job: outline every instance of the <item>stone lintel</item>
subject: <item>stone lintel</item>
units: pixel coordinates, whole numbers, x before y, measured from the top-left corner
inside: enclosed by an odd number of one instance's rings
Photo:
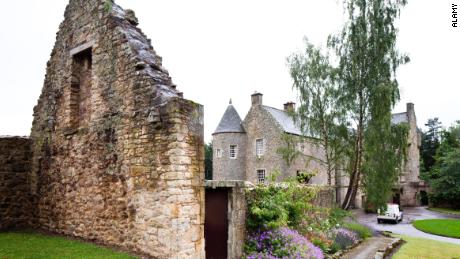
[[[205,187],[214,189],[217,188],[232,188],[236,187],[245,188],[254,188],[255,186],[254,184],[248,181],[236,180],[205,180]]]
[[[91,40],[78,46],[70,50],[70,55],[72,56],[81,52],[92,47],[95,43],[95,40]]]

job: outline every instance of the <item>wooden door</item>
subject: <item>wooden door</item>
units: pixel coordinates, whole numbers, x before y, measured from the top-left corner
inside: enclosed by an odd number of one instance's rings
[[[226,259],[227,257],[228,224],[228,220],[227,216],[228,212],[228,189],[224,188],[219,188],[217,189],[206,189],[205,198],[205,225],[204,229],[206,257],[208,259]]]

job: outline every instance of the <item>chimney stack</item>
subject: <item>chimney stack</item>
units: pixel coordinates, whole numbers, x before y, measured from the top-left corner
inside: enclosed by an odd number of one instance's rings
[[[288,102],[284,104],[284,111],[294,111],[295,109],[295,103],[293,102]]]
[[[406,106],[406,111],[409,112],[414,112],[414,104],[412,103],[407,103]]]
[[[252,106],[261,105],[262,105],[262,100],[263,94],[256,92],[255,93],[251,95],[251,98]]]

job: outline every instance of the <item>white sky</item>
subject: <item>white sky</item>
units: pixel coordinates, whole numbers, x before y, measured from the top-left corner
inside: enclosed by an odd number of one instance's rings
[[[205,108],[205,138],[208,142],[231,98],[242,118],[250,107],[250,96],[255,90],[264,94],[264,104],[280,108],[285,101],[295,100],[296,94],[292,91],[290,78],[285,58],[303,46],[302,38],[306,35],[314,44],[324,44],[326,36],[339,30],[344,16],[339,4],[342,0],[287,0],[281,1],[259,0],[195,1],[183,0],[117,0],[117,4],[134,10],[140,22],[140,27],[149,38],[158,54],[163,57],[163,64],[186,98],[203,104]],[[405,102],[414,102],[419,126],[423,126],[428,118],[439,117],[446,127],[460,118],[457,110],[459,97],[460,29],[451,27],[451,3],[460,4],[460,0],[409,0],[409,4],[403,9],[400,24],[399,50],[409,54],[412,62],[400,68],[398,75],[401,92],[401,101],[395,108],[395,112],[405,111]],[[0,26],[0,135],[29,135],[31,126],[33,109],[43,85],[46,64],[55,40],[55,34],[63,17],[66,0],[37,0],[3,1]]]

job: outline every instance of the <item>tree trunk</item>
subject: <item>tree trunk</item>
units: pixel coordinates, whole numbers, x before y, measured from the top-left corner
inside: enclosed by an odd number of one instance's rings
[[[359,92],[359,120],[357,128],[357,136],[355,148],[355,159],[352,172],[350,176],[350,180],[346,195],[344,200],[342,204],[342,209],[348,210],[355,200],[357,191],[359,187],[359,183],[361,175],[361,170],[363,151],[363,137],[364,124],[363,126],[364,118],[364,108],[362,92]]]

